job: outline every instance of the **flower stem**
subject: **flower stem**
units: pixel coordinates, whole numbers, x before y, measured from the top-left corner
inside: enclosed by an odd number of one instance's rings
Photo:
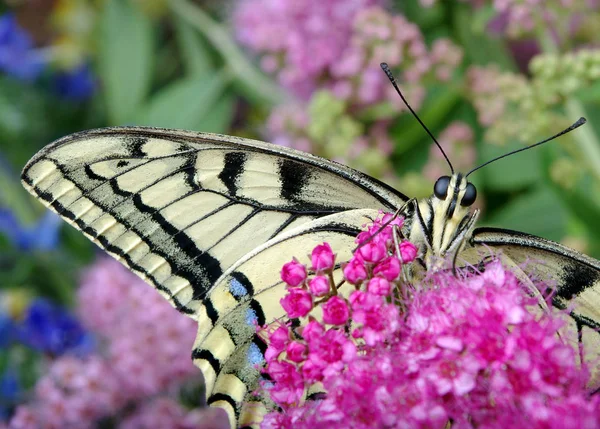
[[[194,27],[210,42],[221,55],[228,67],[248,91],[250,96],[272,105],[282,103],[288,96],[282,89],[245,58],[243,53],[232,39],[226,27],[218,23],[200,8],[186,0],[169,0],[170,7],[174,13]]]

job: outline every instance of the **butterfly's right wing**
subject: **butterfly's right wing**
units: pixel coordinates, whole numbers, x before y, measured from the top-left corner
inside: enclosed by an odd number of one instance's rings
[[[488,253],[490,249],[498,251],[502,260],[513,265],[516,270],[522,271],[524,276],[545,281],[555,282],[556,291],[552,301],[553,306],[566,316],[568,336],[578,354],[581,348],[585,354],[584,358],[591,373],[590,388],[594,390],[600,389],[600,261],[580,253],[558,243],[525,233],[503,229],[486,227],[475,229],[470,242],[479,253],[472,262],[480,260],[481,253]]]

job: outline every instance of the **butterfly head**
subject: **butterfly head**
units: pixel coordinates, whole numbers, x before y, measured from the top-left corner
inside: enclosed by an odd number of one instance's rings
[[[410,240],[416,243],[421,243],[421,250],[423,261],[427,268],[434,268],[451,252],[458,250],[470,236],[472,230],[480,210],[470,210],[476,199],[477,193],[475,186],[467,180],[463,174],[456,173],[449,176],[442,176],[435,183],[431,197],[419,201],[415,221],[411,224]]]

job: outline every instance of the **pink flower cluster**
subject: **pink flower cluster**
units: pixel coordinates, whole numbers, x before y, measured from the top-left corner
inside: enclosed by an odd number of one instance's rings
[[[403,252],[393,234],[393,227],[382,228],[392,215],[386,215],[357,238],[362,244],[344,269],[345,279],[356,286],[347,299],[337,294],[335,285],[331,279],[328,286],[310,287],[317,277],[333,278],[334,253],[326,243],[318,247],[326,250],[328,264],[315,269],[315,251],[312,256],[315,276],[309,279],[305,266],[294,260],[282,270],[282,278],[290,287],[282,303],[290,318],[308,317],[300,329],[284,324],[262,330],[268,339],[266,372],[272,381],[265,385],[266,393],[281,409],[268,413],[262,424],[262,429],[291,428],[444,427],[450,420],[455,427],[518,428],[600,428],[600,398],[586,394],[587,371],[577,368],[574,350],[555,334],[562,324],[555,315],[530,313],[527,308],[538,303],[525,292],[515,276],[497,261],[489,262],[481,273],[460,272],[458,278],[449,272],[429,273],[419,284],[409,285],[404,282],[400,267],[416,256],[414,246],[406,244]],[[322,395],[308,399],[317,381],[322,387]],[[396,257],[399,249],[402,261]]]
[[[328,72],[329,68],[342,57],[352,33],[352,23],[357,12],[378,3],[380,0],[354,0],[350,2],[343,0],[304,0],[300,1],[288,0],[246,0],[240,2],[234,14],[234,22],[238,38],[241,43],[262,54],[261,66],[267,72],[277,72],[280,82],[305,99],[316,89],[319,80]]]
[[[355,286],[347,299],[339,294],[334,279],[335,256],[329,244],[325,243],[314,248],[311,255],[311,269],[315,274],[309,278],[306,266],[295,259],[284,265],[280,276],[288,286],[288,293],[280,302],[290,319],[307,318],[307,322],[296,336],[288,325],[284,324],[275,327],[261,329],[261,333],[267,337],[268,347],[265,354],[267,365],[265,370],[274,383],[268,389],[270,398],[280,406],[286,408],[301,404],[309,387],[337,374],[367,348],[373,348],[390,339],[400,326],[400,314],[397,307],[387,301],[392,294],[392,282],[400,277],[402,263],[408,263],[416,257],[416,248],[411,242],[394,240],[393,228],[401,228],[403,220],[386,214],[374,222],[368,230],[357,238],[360,248],[343,269],[345,280]],[[321,313],[321,322],[313,315],[318,308]],[[399,250],[401,258],[394,256]]]
[[[20,406],[8,427],[16,429],[34,428],[95,427],[97,419],[122,413],[125,407],[174,390],[196,376],[200,383],[199,372],[188,357],[196,334],[196,325],[194,321],[178,313],[155,291],[112,259],[105,258],[97,262],[87,273],[78,292],[78,308],[81,320],[89,330],[95,333],[105,353],[84,358],[65,355],[51,362],[48,369],[35,385],[35,395],[31,404]],[[186,414],[183,410],[178,413],[168,412],[169,416]],[[130,424],[129,428],[147,426]],[[176,427],[171,424],[162,427]]]

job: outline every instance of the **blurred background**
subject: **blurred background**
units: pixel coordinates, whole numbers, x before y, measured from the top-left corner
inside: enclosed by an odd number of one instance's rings
[[[512,156],[472,174],[483,213],[481,224],[516,229],[558,241],[595,257],[600,257],[600,54],[600,2],[596,0],[226,0],[5,0],[0,7],[0,427],[29,428],[101,428],[215,427],[202,407],[202,380],[189,358],[196,329],[193,322],[175,312],[149,287],[103,255],[79,233],[57,219],[26,193],[19,183],[19,172],[30,157],[45,145],[66,134],[90,128],[120,125],[146,125],[223,133],[275,142],[340,161],[381,179],[411,197],[429,196],[436,177],[449,172],[442,156],[404,106],[378,65],[387,61],[411,104],[442,144],[457,170],[465,171],[503,153],[546,138],[585,115],[589,124],[543,147]]]

